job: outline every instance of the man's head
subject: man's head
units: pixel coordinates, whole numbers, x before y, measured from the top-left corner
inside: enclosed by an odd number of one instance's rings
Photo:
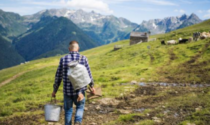
[[[77,51],[78,53],[79,49],[79,45],[78,42],[74,40],[75,41],[71,41],[69,44],[69,51]]]

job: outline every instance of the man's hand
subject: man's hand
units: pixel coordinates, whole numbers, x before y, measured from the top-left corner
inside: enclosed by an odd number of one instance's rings
[[[77,102],[79,102],[84,99],[84,95],[81,93],[79,93],[77,100]]]
[[[52,94],[52,97],[56,97],[56,93],[54,91]]]
[[[96,91],[94,87],[91,88],[90,86],[91,92],[94,96],[96,93]]]

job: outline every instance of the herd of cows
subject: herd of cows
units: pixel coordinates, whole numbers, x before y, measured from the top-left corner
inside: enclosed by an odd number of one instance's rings
[[[190,39],[185,39],[179,38],[178,42],[175,40],[170,40],[165,42],[165,40],[162,40],[161,43],[163,45],[168,45],[181,44],[194,41],[198,41],[199,39],[203,39],[210,38],[210,31],[208,32],[201,32],[203,33],[197,32],[193,33],[193,37],[188,38]]]

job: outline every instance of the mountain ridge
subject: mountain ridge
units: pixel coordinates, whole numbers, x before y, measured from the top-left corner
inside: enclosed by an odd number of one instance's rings
[[[16,13],[10,12],[6,12],[0,9],[0,35],[5,37],[8,39],[6,40],[12,41],[13,38],[23,33],[28,30],[28,26],[25,24],[24,23],[24,18],[18,14]]]
[[[40,11],[37,13],[32,15],[24,16],[25,22],[36,22],[43,16],[50,16],[65,17],[69,19],[73,22],[79,27],[85,31],[88,35],[94,39],[93,36],[99,36],[99,39],[97,40],[101,40],[101,44],[105,44],[118,41],[124,39],[124,36],[119,36],[118,33],[119,32],[123,34],[126,34],[132,31],[137,25],[137,24],[130,21],[122,17],[118,18],[112,15],[102,15],[93,11],[89,12],[86,12],[80,9],[79,10],[59,9],[51,9],[49,10],[44,10]],[[112,30],[114,31],[106,31],[107,26],[108,22],[113,27]]]
[[[18,52],[27,60],[30,60],[44,57],[48,57],[53,56],[59,54],[63,54],[68,52],[68,45],[71,40],[76,40],[79,42],[81,51],[92,48],[98,46],[97,42],[95,42],[89,37],[79,28],[71,21],[64,17],[43,17],[38,23],[33,26],[30,30],[13,41],[13,43]]]
[[[168,17],[166,17],[162,19],[152,19],[147,21],[143,21],[139,26],[134,29],[134,31],[145,32],[150,31],[152,35],[153,34],[160,34],[165,33],[178,29],[182,28],[199,23],[203,22],[202,21],[196,14],[193,13],[189,16],[185,14],[184,14],[180,16]]]
[[[23,57],[18,53],[12,45],[11,42],[10,42],[5,39],[0,35],[0,45],[1,49],[0,54],[1,55],[0,58],[1,61],[0,70],[4,68],[6,68],[17,65],[25,61]]]

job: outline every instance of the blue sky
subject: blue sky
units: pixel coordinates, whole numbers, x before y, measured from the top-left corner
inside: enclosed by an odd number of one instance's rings
[[[19,13],[21,15],[29,15],[45,9],[58,9],[62,8],[73,9],[82,9],[86,11],[90,11],[93,10],[99,13],[107,15],[114,15],[118,17],[122,17],[126,18],[131,21],[137,23],[141,23],[143,20],[156,19],[156,18],[161,19],[165,17],[172,16],[179,16],[183,14],[188,14],[194,13],[198,15],[201,19],[209,19],[210,17],[210,0],[0,0],[0,9],[7,11]]]

